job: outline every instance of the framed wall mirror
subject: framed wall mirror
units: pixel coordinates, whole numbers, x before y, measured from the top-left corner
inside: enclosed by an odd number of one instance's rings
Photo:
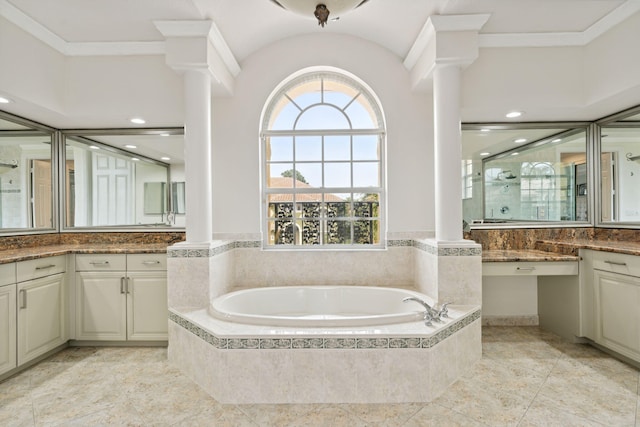
[[[589,204],[588,143],[588,123],[548,123],[542,124],[492,125],[463,125],[463,150],[462,175],[463,187],[463,219],[472,227],[501,224],[506,226],[549,225],[588,224],[590,219]]]
[[[56,231],[57,223],[55,212],[57,204],[55,191],[57,187],[55,169],[55,151],[56,141],[55,130],[5,113],[0,112],[0,235],[39,233]]]
[[[63,131],[64,158],[62,172],[64,211],[63,216],[63,229],[94,228],[172,228],[184,228],[184,202],[179,213],[174,210],[174,200],[179,200],[172,193],[172,181],[184,181],[184,142],[182,129],[129,130],[85,130]]]
[[[640,228],[640,198],[639,194],[640,182],[640,110],[636,108],[603,120],[599,123],[600,141],[597,162],[601,179],[599,183],[600,196],[598,205],[599,209],[598,223],[603,225],[622,226],[633,228]]]

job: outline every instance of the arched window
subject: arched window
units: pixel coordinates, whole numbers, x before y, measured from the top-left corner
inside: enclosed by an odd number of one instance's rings
[[[335,71],[316,71],[300,75],[283,84],[270,99],[265,109],[261,129],[263,208],[263,233],[266,247],[334,247],[338,246],[380,247],[382,243],[384,200],[384,122],[380,106],[371,91],[354,78]]]

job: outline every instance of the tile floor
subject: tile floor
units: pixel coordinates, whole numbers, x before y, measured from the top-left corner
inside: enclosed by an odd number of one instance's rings
[[[335,404],[303,405],[223,405],[216,402],[166,362],[166,348],[69,348],[0,384],[0,426],[91,426],[110,425],[153,426],[405,426],[640,426],[640,371],[622,363],[587,345],[571,344],[536,327],[483,327],[483,359],[468,375],[458,381],[432,403],[377,405]]]

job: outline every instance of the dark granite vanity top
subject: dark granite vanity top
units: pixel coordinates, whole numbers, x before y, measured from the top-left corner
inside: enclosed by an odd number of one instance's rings
[[[179,232],[161,233],[119,233],[67,233],[4,237],[0,239],[0,264],[22,261],[47,257],[70,254],[93,254],[97,253],[114,254],[145,254],[166,253],[169,246],[176,242],[184,240],[184,233]]]
[[[515,249],[511,250],[483,250],[482,255],[482,262],[546,262],[569,261],[578,261],[579,257],[575,255],[569,255],[545,251],[539,250]]]
[[[0,264],[4,264],[14,262],[70,254],[92,254],[96,253],[117,254],[163,253],[167,252],[167,243],[149,243],[106,244],[102,243],[93,244],[86,243],[84,244],[65,244],[0,250]]]

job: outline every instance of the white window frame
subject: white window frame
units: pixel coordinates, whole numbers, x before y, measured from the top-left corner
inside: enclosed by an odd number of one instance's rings
[[[327,249],[331,250],[352,249],[364,250],[385,248],[386,242],[386,152],[386,136],[383,115],[379,102],[371,90],[351,76],[333,71],[315,71],[300,75],[288,81],[270,97],[263,115],[262,128],[260,135],[262,195],[261,218],[263,241],[263,248],[271,250],[310,250]],[[300,136],[320,136],[324,148],[324,136],[350,136],[351,147],[353,151],[353,136],[374,135],[378,136],[379,157],[377,161],[380,175],[379,186],[371,187],[278,188],[268,188],[267,164],[277,164],[277,161],[269,162],[267,158],[267,144],[270,137],[278,137],[289,136],[294,138]],[[359,194],[374,193],[379,195],[378,206],[378,243],[370,244],[342,244],[338,243],[309,245],[295,244],[274,244],[271,240],[269,223],[275,219],[269,217],[269,194],[292,194],[295,202],[295,194],[321,194],[324,201],[324,194]],[[304,82],[324,78],[331,78],[356,89],[358,93],[342,110],[350,124],[349,116],[344,110],[359,96],[365,96],[374,110],[379,127],[372,129],[334,129],[272,130],[267,128],[272,121],[272,115],[280,99],[292,88]],[[356,160],[352,159],[340,161],[331,160],[327,163],[347,163],[351,165],[359,163],[370,163],[372,160]],[[320,163],[324,171],[325,160],[323,154],[320,159],[305,161],[312,163]],[[282,161],[293,165],[306,162],[297,160],[294,155],[293,161]],[[298,122],[299,118],[309,106],[300,111],[294,123]],[[350,216],[336,219],[353,220],[357,217]],[[333,105],[322,101],[313,105]],[[353,184],[353,168],[351,168],[352,178]]]

